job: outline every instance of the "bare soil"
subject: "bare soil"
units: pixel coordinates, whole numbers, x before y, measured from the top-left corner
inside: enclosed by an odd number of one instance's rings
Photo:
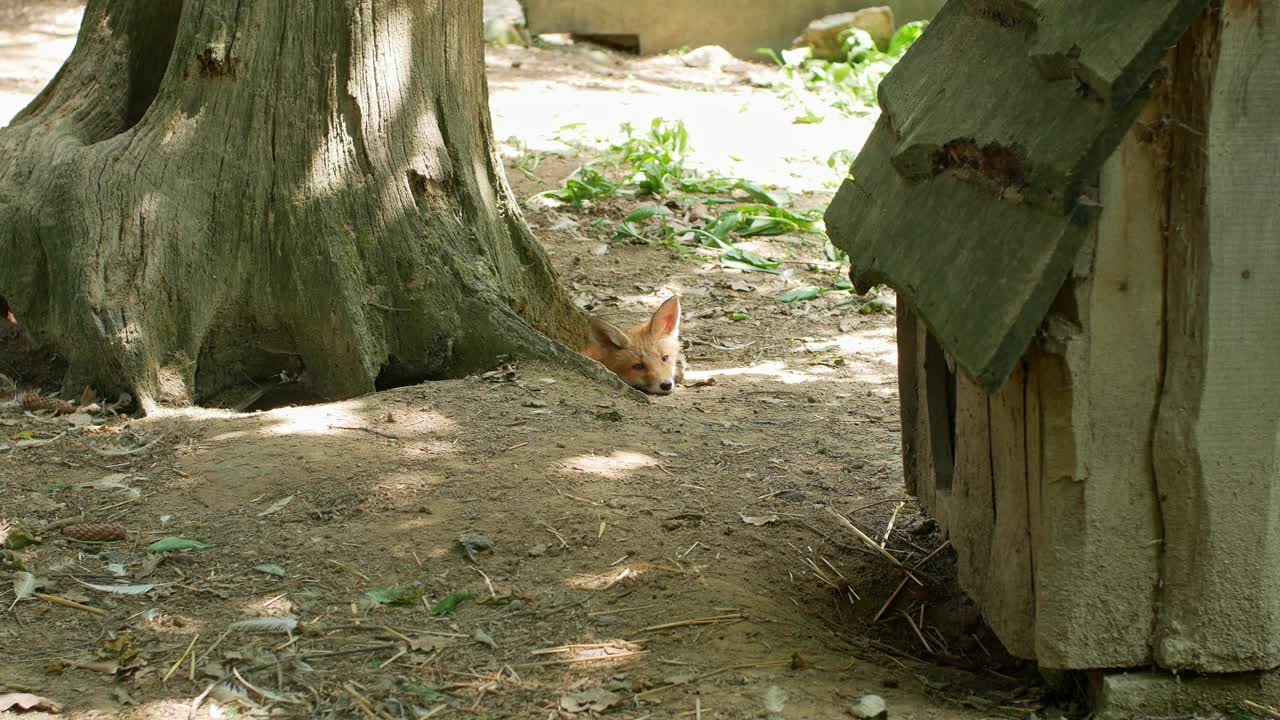
[[[674,396],[637,404],[556,367],[524,363],[477,377],[400,388],[344,402],[250,412],[176,409],[137,419],[113,414],[102,400],[76,416],[28,411],[9,395],[0,407],[0,535],[42,540],[0,556],[0,693],[29,692],[58,701],[75,718],[186,718],[274,713],[282,717],[451,718],[848,718],[863,694],[881,695],[894,719],[1023,717],[1042,705],[1041,690],[1025,665],[1007,656],[955,586],[953,554],[902,488],[893,316],[857,313],[860,302],[839,291],[810,302],[781,304],[775,296],[802,284],[830,287],[840,272],[815,236],[784,236],[746,246],[785,261],[782,276],[724,270],[710,254],[682,257],[665,246],[607,242],[637,200],[619,199],[579,212],[530,200],[525,214],[581,304],[618,321],[638,321],[673,291],[685,298],[684,340],[692,371]],[[821,207],[829,199],[825,128],[796,140],[785,106],[739,74],[692,70],[665,58],[638,59],[591,47],[494,50],[488,58],[497,137],[504,138],[510,183],[522,199],[557,184],[594,151],[589,145],[557,142],[567,115],[588,135],[616,136],[616,115],[686,117],[695,146],[702,128],[732,123],[748,143],[733,174],[791,187],[799,207]],[[8,370],[25,391],[48,381],[35,354]],[[83,527],[41,528],[79,516],[127,538],[95,542]],[[39,596],[16,601],[19,564],[40,581]],[[164,553],[149,551],[164,538],[196,539],[209,547]],[[885,551],[874,550],[835,518],[834,509]],[[0,75],[13,73],[11,48],[0,48]],[[560,100],[548,104],[546,83],[556,83]],[[696,201],[681,201],[676,213],[694,213]],[[728,116],[745,102],[761,110]],[[276,617],[254,628],[234,623]],[[775,138],[792,154],[779,158]]]

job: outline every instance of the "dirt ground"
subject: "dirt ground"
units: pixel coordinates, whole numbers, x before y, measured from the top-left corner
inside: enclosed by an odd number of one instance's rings
[[[344,402],[241,413],[213,410],[166,411],[146,418],[115,416],[104,398],[73,416],[24,411],[10,387],[0,408],[0,531],[14,546],[27,531],[41,541],[1,555],[0,692],[37,694],[66,706],[60,715],[33,710],[21,717],[158,718],[245,716],[407,718],[849,718],[868,693],[882,697],[892,718],[1018,718],[1043,709],[1043,690],[1024,664],[1007,657],[955,586],[953,553],[902,488],[892,315],[858,313],[859,300],[839,291],[808,302],[780,304],[775,297],[801,284],[830,287],[842,271],[811,234],[743,244],[784,261],[779,276],[722,269],[712,256],[683,257],[661,245],[607,243],[636,200],[619,199],[584,210],[553,207],[530,196],[560,183],[627,119],[640,128],[653,116],[685,119],[699,164],[794,192],[797,208],[825,206],[835,175],[825,163],[830,152],[861,143],[870,118],[801,126],[756,74],[689,69],[672,56],[640,59],[588,46],[493,49],[488,60],[495,127],[516,193],[578,303],[618,322],[639,320],[673,291],[684,298],[683,336],[691,370],[677,394],[639,405],[555,367],[521,364],[476,377],[401,388]],[[29,97],[58,65],[27,62],[70,49],[52,30],[43,51],[24,45],[65,19],[65,4],[18,14],[22,2],[0,1],[0,90]],[[834,509],[884,550],[873,550],[832,514]],[[171,538],[201,543],[160,553]],[[0,373],[22,374],[12,353]],[[30,598],[22,568],[39,584]]]

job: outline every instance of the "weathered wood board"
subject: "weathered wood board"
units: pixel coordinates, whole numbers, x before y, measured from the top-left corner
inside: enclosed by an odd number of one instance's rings
[[[1173,210],[1169,226],[1168,362],[1158,420],[1155,460],[1164,524],[1164,579],[1155,655],[1162,667],[1210,672],[1229,672],[1280,667],[1280,313],[1280,160],[1280,3],[1270,0],[1231,0],[1195,30],[1199,40],[1180,55],[1174,67],[1182,101],[1174,107]]]
[[[991,0],[951,0],[880,88],[882,117],[826,213],[831,239],[851,256],[854,283],[861,288],[884,281],[905,296],[942,346],[988,391],[999,389],[1012,371],[1048,311],[1097,215],[1096,198],[1088,197],[1099,170],[1145,103],[1145,86],[1166,51],[1205,5],[1207,0],[1141,1],[1131,3],[1045,2],[995,2]]]

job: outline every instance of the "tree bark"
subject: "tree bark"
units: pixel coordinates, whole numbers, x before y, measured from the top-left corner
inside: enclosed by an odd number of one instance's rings
[[[549,355],[590,367],[565,347],[582,343],[585,325],[524,222],[493,149],[484,71],[481,0],[319,0],[307,3],[218,0],[89,0],[75,50],[47,88],[0,133],[0,292],[29,336],[66,357],[66,390],[126,391],[160,404],[218,403],[281,373],[302,374],[319,398],[351,397],[385,386],[462,374],[493,362],[502,353]]]

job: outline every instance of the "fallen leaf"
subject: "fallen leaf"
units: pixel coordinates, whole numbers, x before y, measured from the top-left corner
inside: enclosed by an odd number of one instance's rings
[[[262,517],[276,513],[283,509],[292,502],[295,496],[294,495],[290,495],[278,500],[262,512],[258,513],[257,517]]]
[[[483,644],[493,649],[497,649],[496,641],[486,632],[482,629],[478,628],[474,632],[472,638],[476,642]]]
[[[492,551],[494,544],[492,540],[482,533],[471,531],[467,531],[462,533],[459,537],[459,543],[462,547],[465,553],[472,562],[476,562],[476,552]]]
[[[67,666],[91,671],[106,675],[114,675],[118,673],[121,667],[119,662],[109,660],[99,661],[72,661],[66,661]]]
[[[37,581],[34,575],[29,572],[23,571],[19,571],[13,574],[13,585],[15,598],[9,607],[10,611],[19,602],[30,598],[34,592],[37,586]]]
[[[228,630],[238,630],[253,633],[261,633],[284,634],[292,632],[299,625],[296,616],[291,616],[258,618],[236,622],[228,626]]]
[[[763,516],[753,517],[747,516],[740,514],[740,517],[744,523],[755,526],[762,526],[776,522],[780,519],[777,514],[772,513]]]
[[[621,700],[621,695],[602,688],[595,689],[561,696],[559,703],[561,709],[569,713],[600,712],[606,711]]]
[[[448,699],[446,695],[438,691],[428,687],[414,684],[405,684],[403,688],[424,700],[430,702],[437,702]]]
[[[382,588],[371,590],[366,593],[367,600],[374,605],[407,606],[417,604],[425,593],[425,589],[418,585],[402,585],[386,588]]]
[[[430,635],[423,635],[411,639],[409,643],[409,648],[414,651],[428,653],[449,647],[456,643],[453,639],[445,637]]]
[[[474,598],[474,596],[468,593],[454,593],[439,601],[434,605],[431,612],[433,616],[440,617],[452,614],[463,603]]]
[[[104,585],[87,583],[80,581],[82,585],[98,591],[116,594],[131,595],[141,595],[154,590],[156,586],[151,584],[131,585]]]
[[[50,699],[28,693],[10,693],[0,695],[0,712],[5,712],[16,708],[22,711],[44,711],[54,713],[60,713],[63,708],[62,704]]]
[[[145,578],[152,574],[165,560],[165,555],[161,554],[152,554],[147,556],[134,574],[134,579],[140,580]]]
[[[190,540],[177,537],[167,537],[156,541],[148,546],[148,552],[155,553],[174,552],[190,550],[201,550],[213,547],[206,543],[195,540]]]
[[[139,704],[137,700],[133,698],[127,689],[123,687],[115,687],[112,692],[112,696],[115,701],[121,705],[127,706]]]

